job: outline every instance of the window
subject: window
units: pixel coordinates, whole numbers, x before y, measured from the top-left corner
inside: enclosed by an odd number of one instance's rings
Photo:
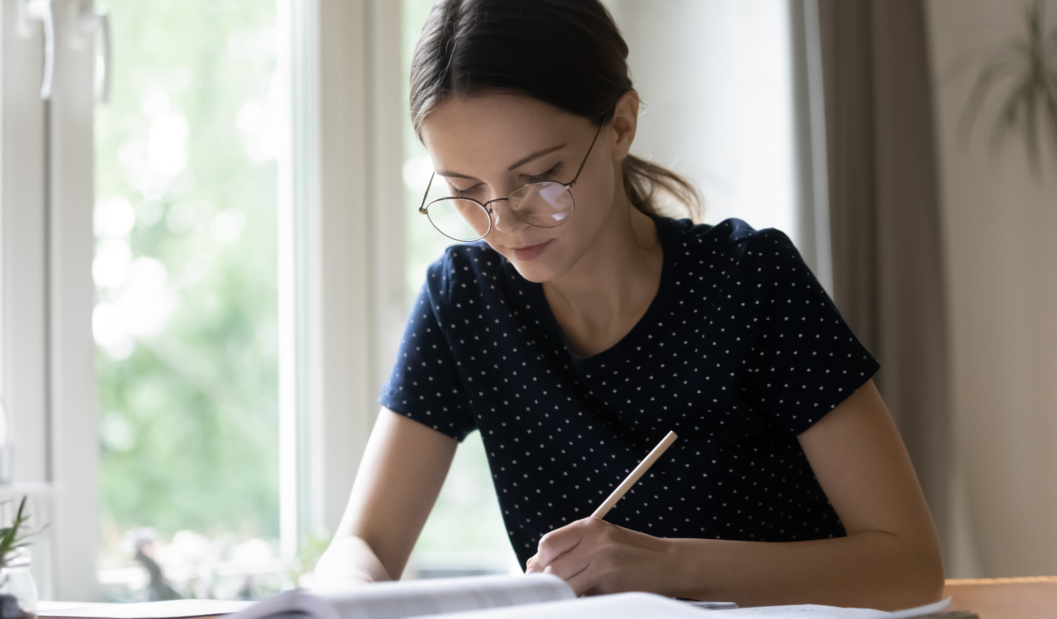
[[[117,600],[139,599],[148,583],[139,563],[158,562],[175,591],[185,597],[256,597],[277,591],[289,579],[279,555],[278,282],[277,149],[282,147],[277,116],[287,95],[277,75],[277,4],[234,0],[192,0],[162,5],[126,0],[100,0],[99,7],[109,13],[116,54],[110,101],[95,111],[95,256],[92,271],[97,293],[92,323],[97,349],[95,364],[99,397],[100,565],[105,596]]]
[[[36,558],[44,596],[55,599],[102,599],[96,578],[100,521],[117,523],[106,536],[111,554],[130,524],[154,526],[164,542],[175,527],[225,533],[220,554],[260,564],[279,547],[286,560],[334,531],[377,405],[373,403],[380,363],[374,361],[389,313],[386,267],[402,272],[401,256],[377,270],[348,268],[369,264],[377,227],[400,243],[401,222],[370,221],[367,205],[364,160],[386,161],[385,139],[369,140],[363,95],[366,79],[399,72],[367,66],[392,55],[367,53],[387,41],[366,38],[368,14],[396,33],[392,3],[230,2],[173,5],[163,27],[153,19],[159,8],[108,3],[114,27],[114,108],[99,111],[99,145],[93,134],[96,6],[91,2],[18,0],[2,3],[2,200],[0,204],[2,389],[19,443],[16,481],[37,484],[53,503],[51,556]],[[184,520],[163,506],[176,495],[200,503],[230,470],[206,471],[208,454],[237,461],[239,500],[208,523],[209,503]],[[173,439],[138,463],[127,457],[140,437],[167,423]],[[213,576],[170,574],[176,585],[214,582],[213,594],[247,593]],[[57,68],[48,102],[41,99],[44,50],[53,50]],[[169,491],[141,500],[155,489],[141,482],[140,467],[157,482],[164,467]],[[223,421],[217,411],[234,416],[244,432],[232,441]],[[105,469],[107,516],[100,518],[99,466]],[[242,258],[224,252],[243,242],[264,243]],[[193,535],[186,554],[211,554]],[[224,307],[225,286],[237,297],[235,309]],[[167,411],[148,426],[136,416]],[[198,283],[201,294],[182,297],[182,288]],[[104,575],[109,582],[129,581],[119,571]],[[182,459],[181,442],[200,459]],[[47,39],[46,21],[62,36]],[[181,426],[174,409],[195,422]],[[214,63],[193,65],[212,54]],[[376,83],[376,94],[393,89]]]

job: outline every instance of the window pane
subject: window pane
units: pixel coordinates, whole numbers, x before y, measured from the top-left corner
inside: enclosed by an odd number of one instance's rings
[[[276,3],[232,0],[185,0],[163,3],[134,0],[96,0],[111,14],[115,55],[112,99],[96,111],[96,252],[93,270],[98,295],[93,317],[99,390],[102,527],[100,578],[113,599],[133,599],[144,594],[146,572],[133,556],[136,542],[160,564],[176,592],[182,596],[231,597],[264,594],[278,589],[284,577],[276,555],[279,526],[278,498],[276,140],[272,115],[276,105]]]

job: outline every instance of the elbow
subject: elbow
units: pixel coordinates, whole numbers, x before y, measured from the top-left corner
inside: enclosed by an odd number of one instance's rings
[[[903,594],[900,601],[899,607],[891,610],[914,607],[934,603],[942,599],[945,587],[945,574],[941,554],[939,548],[930,544],[922,544],[910,549],[908,559],[904,569],[900,570],[899,587]]]
[[[882,534],[887,551],[882,554],[888,559],[883,562],[884,568],[873,572],[870,578],[873,582],[874,594],[871,598],[874,608],[889,611],[897,611],[934,603],[942,600],[945,587],[945,575],[939,544],[935,536],[910,536],[904,537],[888,532],[876,532]],[[881,582],[887,583],[878,587]]]
[[[927,601],[924,603],[930,603],[943,599],[945,590],[945,572],[940,551],[937,549],[926,574],[923,578],[923,586]]]

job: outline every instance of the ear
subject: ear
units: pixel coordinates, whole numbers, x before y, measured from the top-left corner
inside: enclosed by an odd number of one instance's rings
[[[628,156],[636,133],[638,112],[640,103],[637,91],[630,90],[621,96],[616,105],[611,123],[616,135],[616,140],[613,146],[612,157],[614,161],[620,161]]]

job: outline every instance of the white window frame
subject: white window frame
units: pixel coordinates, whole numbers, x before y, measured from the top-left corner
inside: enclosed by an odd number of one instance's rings
[[[403,323],[403,230],[401,165],[400,4],[383,0],[276,0],[292,28],[279,34],[293,52],[282,61],[293,86],[289,132],[293,154],[281,168],[280,217],[290,234],[279,240],[285,267],[280,273],[281,341],[282,541],[285,552],[294,553],[308,534],[331,534],[336,528],[378,407],[375,396],[391,365]],[[0,114],[0,383],[19,441],[16,481],[45,484],[54,491],[54,558],[45,598],[92,601],[101,595],[95,577],[98,543],[98,441],[92,315],[95,293],[91,270],[94,253],[93,178],[94,35],[84,16],[93,14],[93,0],[50,0],[55,27],[55,71],[51,102],[40,101],[43,40],[40,23],[25,19],[25,0],[1,3],[2,49]]]
[[[401,122],[400,3],[384,0],[310,0],[293,4],[291,75],[293,88],[291,144],[292,159],[282,173],[290,188],[291,202],[280,209],[295,237],[282,242],[293,266],[281,282],[282,359],[288,373],[280,395],[283,430],[282,535],[285,552],[292,552],[309,534],[333,534],[338,526],[369,434],[380,407],[375,399],[394,359],[405,316]]]
[[[49,422],[47,414],[45,312],[45,230],[44,125],[44,106],[40,97],[42,67],[41,32],[26,27],[21,3],[4,2],[0,7],[0,136],[0,396],[5,404],[13,450],[7,456],[13,484],[0,490],[5,501],[25,495],[28,486],[35,486],[35,493],[50,498],[48,445]],[[33,570],[43,595],[50,595],[53,588],[51,569],[52,557],[44,555],[44,548],[32,548],[34,556]]]
[[[45,240],[44,106],[40,96],[43,63],[40,51],[43,45],[40,29],[27,29],[21,3],[3,2],[0,6],[0,63],[0,116],[0,286],[0,395],[5,402],[17,451],[14,480],[43,482],[48,479],[46,395],[45,391],[46,359],[45,318]]]
[[[796,135],[798,173],[800,249],[804,258],[825,290],[833,296],[833,274],[830,232],[827,153],[818,0],[789,0],[791,35],[794,106],[793,110]]]
[[[94,90],[93,0],[55,0],[43,3],[54,27],[53,62],[50,101],[41,101],[43,39],[41,22],[32,18],[25,0],[3,3],[3,65],[2,204],[3,305],[2,338],[3,382],[18,443],[15,480],[51,485],[54,522],[49,523],[56,554],[50,564],[54,598],[93,599],[97,596],[94,576],[98,533],[98,455],[94,361],[95,349],[91,327],[95,291],[90,268],[94,254],[93,211],[92,125]]]

